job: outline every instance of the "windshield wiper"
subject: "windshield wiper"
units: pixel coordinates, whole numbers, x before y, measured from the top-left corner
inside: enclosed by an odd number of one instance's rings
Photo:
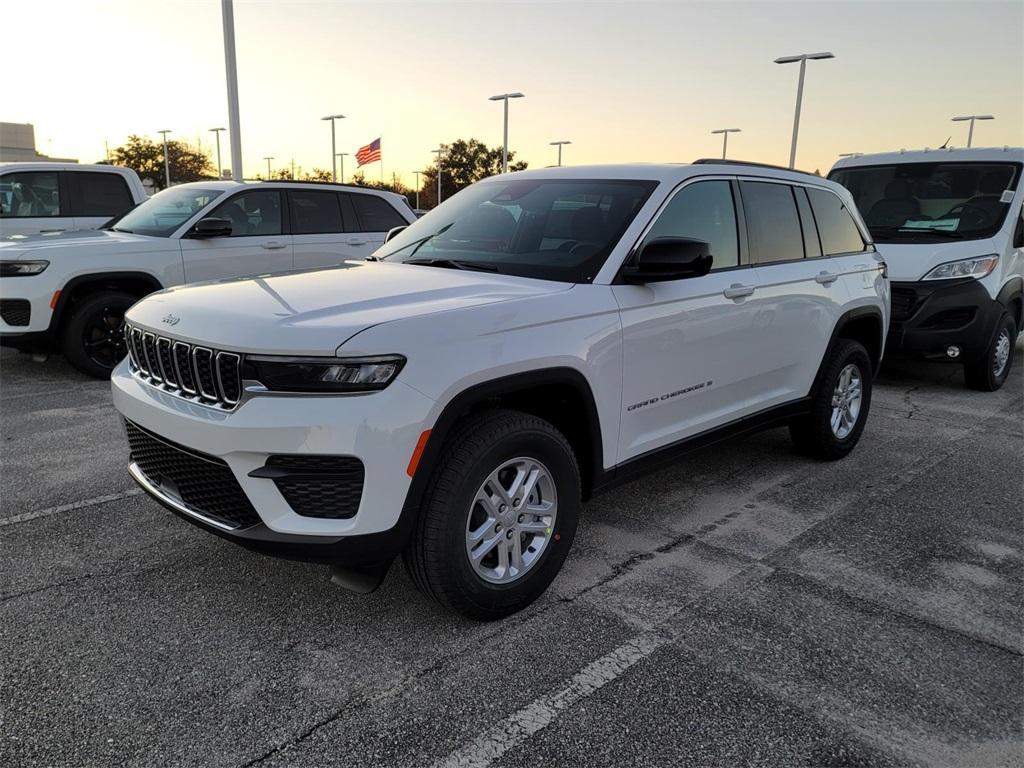
[[[494,265],[479,262],[475,262],[442,258],[424,258],[407,260],[401,263],[417,265],[431,266],[464,270],[494,272],[499,272],[498,268]]]
[[[872,235],[890,236],[897,235],[937,235],[953,239],[964,239],[964,234],[955,230],[939,229],[935,228],[899,227],[893,226],[881,227],[878,226],[870,228]]]

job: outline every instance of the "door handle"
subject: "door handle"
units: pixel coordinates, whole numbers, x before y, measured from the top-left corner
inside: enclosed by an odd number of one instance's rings
[[[838,279],[838,275],[826,271],[822,271],[815,277],[815,281],[820,284],[825,286],[829,285]]]
[[[755,286],[748,286],[737,283],[735,283],[723,290],[723,294],[726,298],[733,299],[741,298],[752,295],[755,290]]]
[[[286,244],[278,241],[270,241],[270,242],[261,243],[261,247],[268,250],[274,250],[286,248]]]
[[[65,229],[60,228],[56,229],[46,229],[40,230],[40,234],[45,234],[60,233],[66,231]]]
[[[346,243],[347,245],[358,246],[366,245],[368,241],[364,240],[358,240],[352,239],[354,240],[347,240]]]

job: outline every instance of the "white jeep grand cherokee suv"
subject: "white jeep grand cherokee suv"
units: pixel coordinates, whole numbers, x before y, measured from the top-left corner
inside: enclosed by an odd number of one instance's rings
[[[348,258],[365,258],[381,245],[388,230],[416,220],[404,196],[360,187],[295,181],[247,183],[208,181],[175,186],[156,195],[98,230],[34,235],[0,241],[0,345],[38,353],[62,350],[70,363],[87,374],[105,379],[125,354],[122,323],[125,310],[147,293],[184,283],[313,268],[337,264]]]
[[[130,357],[112,373],[113,401],[126,422],[132,477],[156,500],[199,527],[260,552],[331,564],[335,581],[363,591],[375,588],[399,553],[421,591],[470,618],[500,618],[532,602],[556,576],[573,541],[582,499],[682,452],[731,435],[787,423],[797,446],[814,456],[834,460],[852,450],[863,431],[889,320],[888,278],[847,191],[820,178],[765,166],[703,161],[690,165],[555,168],[494,177],[466,189],[389,240],[372,259],[321,271],[170,289],[141,300],[126,315]]]

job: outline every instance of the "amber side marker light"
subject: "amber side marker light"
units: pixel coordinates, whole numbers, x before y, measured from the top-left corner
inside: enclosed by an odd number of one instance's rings
[[[61,294],[61,290],[54,291],[54,293],[49,304],[50,310],[55,310],[59,300]]]
[[[422,432],[418,440],[411,457],[407,469],[407,473],[409,477],[414,477],[417,468],[432,431],[429,429]]]

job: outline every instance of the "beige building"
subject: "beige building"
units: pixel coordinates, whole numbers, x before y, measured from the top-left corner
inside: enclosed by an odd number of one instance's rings
[[[36,150],[35,143],[34,126],[30,124],[0,122],[0,162],[47,162],[78,163],[77,159],[51,157],[41,154]]]

